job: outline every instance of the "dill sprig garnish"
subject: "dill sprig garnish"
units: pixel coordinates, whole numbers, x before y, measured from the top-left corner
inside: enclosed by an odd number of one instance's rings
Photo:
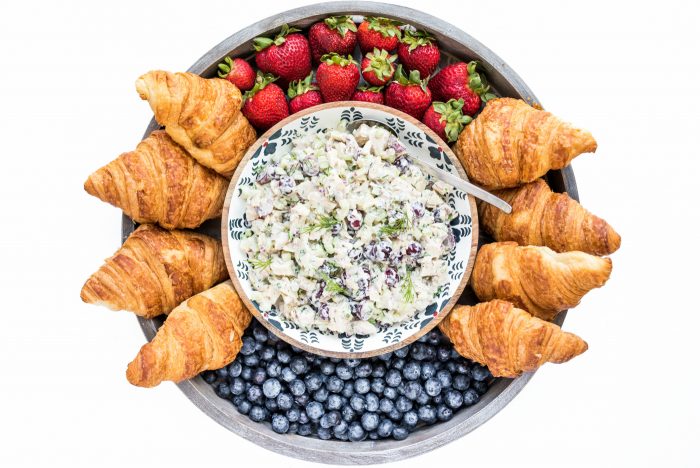
[[[272,259],[271,258],[266,260],[261,260],[256,257],[256,258],[252,259],[248,259],[248,262],[252,265],[254,269],[263,269],[267,268],[271,265],[272,261]]]
[[[339,222],[335,217],[328,215],[324,215],[319,217],[318,221],[315,223],[304,227],[301,231],[303,233],[309,233],[317,230],[324,229],[330,229]]]
[[[325,289],[330,292],[333,293],[345,294],[346,295],[350,293],[338,283],[323,272],[319,272],[321,277],[326,284]]]
[[[380,233],[385,234],[390,236],[394,236],[404,231],[408,228],[409,224],[409,219],[404,211],[402,217],[398,218],[391,223],[384,226],[380,228]]]
[[[407,270],[405,275],[401,284],[401,291],[403,295],[404,301],[407,303],[413,303],[415,296],[415,292],[413,283],[412,279],[411,270]]]

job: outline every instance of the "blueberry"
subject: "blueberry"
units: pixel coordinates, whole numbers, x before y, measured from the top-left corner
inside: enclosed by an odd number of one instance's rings
[[[377,394],[382,394],[386,386],[385,381],[379,378],[373,378],[370,383],[370,387],[371,391]]]
[[[259,354],[261,359],[265,361],[271,360],[274,356],[275,351],[274,350],[271,346],[266,346],[261,349]]]
[[[227,369],[228,371],[228,375],[233,378],[240,376],[242,370],[242,366],[240,361],[237,360],[228,365]]]
[[[403,413],[404,413],[412,409],[413,405],[413,403],[405,396],[399,396],[396,400],[395,407],[396,405],[396,409]]]
[[[437,345],[439,344],[441,340],[441,333],[435,330],[431,330],[427,335],[425,335],[427,338],[427,342],[431,344],[432,345]]]
[[[375,431],[373,431],[368,433],[368,438],[371,440],[375,440],[379,439],[378,433]]]
[[[218,369],[215,372],[218,377],[224,379],[228,376],[228,371],[226,367]]]
[[[473,388],[481,395],[483,395],[488,389],[488,383],[484,381],[477,381],[473,383]]]
[[[369,392],[370,390],[370,383],[368,379],[364,378],[359,378],[355,380],[354,387],[355,391],[360,394],[365,394]]]
[[[341,419],[333,428],[333,435],[337,438],[342,440],[343,435],[347,436],[347,431],[349,427],[348,423],[344,420]]]
[[[254,370],[252,374],[252,382],[256,384],[257,385],[262,385],[267,379],[267,375],[264,369],[259,367],[255,369]]]
[[[442,387],[441,382],[436,378],[434,377],[426,380],[424,385],[426,393],[430,396],[434,396],[438,395],[442,391]]]
[[[320,370],[323,375],[330,376],[335,373],[335,366],[332,362],[328,361],[323,361],[320,366]]]
[[[337,364],[335,371],[337,376],[343,380],[348,380],[352,378],[353,374],[352,370],[347,365],[343,364],[339,364],[338,366]]]
[[[248,400],[242,399],[236,406],[238,411],[242,414],[247,414],[250,412],[252,405]]]
[[[308,393],[304,393],[302,394],[294,397],[294,401],[300,406],[304,406],[308,403],[310,399],[310,395]]]
[[[299,422],[301,424],[305,424],[309,423],[310,420],[306,412],[300,410],[299,419],[298,423]]]
[[[300,417],[300,410],[297,408],[293,407],[289,409],[288,409],[285,414],[287,418],[290,422],[298,422]]]
[[[371,376],[377,378],[381,378],[385,376],[386,374],[386,367],[383,363],[379,362],[375,362],[372,366],[372,371]]]
[[[268,398],[276,398],[280,394],[282,387],[280,381],[277,379],[272,378],[267,380],[263,384],[263,388],[262,386],[263,394]]]
[[[356,413],[352,408],[351,406],[343,406],[341,410],[341,414],[344,421],[350,422],[351,421],[356,417]]]
[[[436,421],[437,417],[437,413],[435,407],[431,405],[423,405],[418,410],[418,418],[423,422],[427,424],[432,424]]]
[[[250,410],[248,415],[251,420],[258,422],[265,420],[267,418],[268,412],[265,408],[261,407],[262,406],[254,405]]]
[[[235,395],[242,395],[245,391],[245,381],[238,377],[237,377],[232,380],[230,385],[229,386],[232,394]]]
[[[416,360],[421,361],[425,360],[427,357],[427,350],[428,346],[424,343],[418,342],[411,347],[411,357]]]
[[[386,398],[382,398],[379,403],[379,410],[383,413],[390,413],[395,407],[394,402],[391,400]]]
[[[293,400],[292,396],[288,393],[283,392],[278,395],[276,399],[277,405],[280,410],[287,410],[293,407]]]
[[[259,326],[255,326],[254,328],[253,326],[253,336],[256,341],[265,342],[268,340],[268,334],[264,327]]]
[[[456,362],[456,372],[460,374],[472,375],[471,374],[471,367],[469,363],[465,360],[460,360]]]
[[[448,361],[450,359],[451,355],[451,350],[449,347],[443,346],[439,346],[441,347],[438,347],[436,356],[439,361],[444,362]]]
[[[299,396],[305,393],[306,389],[304,382],[298,379],[293,379],[289,384],[289,388],[291,393],[295,396]]]
[[[246,396],[248,400],[254,403],[259,401],[262,397],[262,391],[259,385],[252,385],[247,391]]]
[[[419,417],[417,413],[413,410],[409,410],[403,414],[402,422],[404,426],[411,428],[415,427],[417,425]]]
[[[484,366],[475,363],[471,368],[471,374],[472,378],[476,381],[484,381],[488,379],[491,375],[490,371]]]
[[[325,387],[321,387],[317,391],[313,393],[313,398],[314,400],[319,402],[324,403],[326,402],[329,396],[329,392]]]
[[[395,408],[392,412],[388,413],[387,417],[393,421],[398,422],[402,420],[403,416],[404,413],[402,413],[397,409]]]
[[[427,380],[435,375],[437,371],[435,365],[431,362],[423,362],[421,365],[421,377],[423,380]]]
[[[379,422],[379,417],[377,413],[371,412],[367,412],[362,415],[361,420],[361,424],[363,428],[367,431],[373,431],[378,428]]]
[[[255,351],[260,351],[264,345],[263,344],[263,343],[255,341],[254,347],[255,349]]]
[[[347,398],[349,398],[354,395],[354,385],[352,381],[347,381],[349,382],[345,382],[341,395]]]
[[[311,373],[306,376],[304,380],[306,387],[309,391],[314,391],[319,389],[323,385],[323,381],[320,375],[316,373]]]
[[[315,421],[319,420],[324,413],[324,409],[321,403],[314,401],[310,401],[306,406],[306,413],[311,420]]]
[[[390,369],[387,373],[385,379],[388,386],[392,387],[396,387],[400,385],[401,381],[401,374],[398,370],[394,369]]]
[[[292,434],[297,433],[299,425],[295,422],[290,422],[289,426],[288,433]]]
[[[244,367],[242,370],[241,374],[241,378],[242,378],[247,381],[251,379],[252,377],[252,369],[248,367]]]
[[[290,365],[291,370],[297,375],[303,374],[307,371],[308,367],[308,363],[304,358],[300,357],[296,357],[291,360]]]
[[[345,359],[344,361],[347,366],[351,368],[354,368],[360,365],[361,361],[360,359],[352,358],[350,359]]]
[[[432,398],[432,402],[437,405],[440,404],[442,404],[444,400],[444,397],[442,393],[438,395],[437,395]]]
[[[397,358],[392,361],[391,366],[394,369],[401,371],[405,365],[405,360],[401,358]]]
[[[368,393],[365,398],[366,400],[367,411],[374,412],[378,411],[380,398],[376,394],[372,393]]]
[[[205,382],[209,384],[213,384],[217,379],[217,375],[215,372],[209,371],[204,371],[201,375]],[[240,371],[239,374],[240,376]]]
[[[445,365],[446,368],[449,372],[456,373],[456,370],[457,366],[455,362],[451,360],[451,361],[446,362]]]
[[[420,405],[424,405],[428,403],[429,402],[431,398],[426,392],[422,392],[415,400],[416,404]]]
[[[396,357],[403,358],[407,357],[410,350],[410,345],[406,347],[400,348],[394,351],[393,353]]]
[[[332,410],[337,410],[341,409],[343,403],[342,398],[340,395],[334,394],[330,394],[327,399],[326,404],[327,409]]]
[[[409,432],[407,428],[399,426],[396,426],[392,431],[392,437],[396,440],[403,440],[407,438],[409,434]]]
[[[296,378],[296,376],[292,370],[288,367],[283,367],[281,370],[280,377],[281,375],[282,380],[289,383],[290,382]]]
[[[344,386],[344,382],[338,377],[334,375],[331,375],[326,382],[326,387],[330,392],[337,393],[341,392]]]
[[[287,433],[289,429],[289,420],[283,415],[279,414],[275,414],[272,416],[271,423],[272,429],[276,432],[281,434]]]
[[[309,424],[300,424],[297,430],[297,434],[301,436],[307,436],[312,434],[312,426]]]
[[[409,380],[416,380],[420,377],[421,371],[421,367],[419,363],[415,361],[410,361],[406,363],[402,370],[403,377]]]
[[[444,401],[447,406],[452,409],[457,409],[461,407],[463,403],[463,396],[461,392],[457,390],[448,390],[445,395]]]
[[[437,414],[437,419],[440,421],[447,421],[453,417],[453,410],[450,408],[444,405],[439,405],[436,410]]]
[[[365,399],[362,395],[354,394],[350,399],[350,405],[352,409],[360,413],[365,411],[366,407],[366,403]]]
[[[442,369],[437,372],[436,376],[440,383],[443,388],[447,388],[452,386],[452,376],[448,370]]]
[[[378,359],[384,362],[389,362],[391,359],[393,354],[391,353],[393,352],[390,352],[377,356]]]
[[[354,441],[352,442],[360,441],[365,439],[366,435],[365,431],[360,423],[356,421],[349,424],[348,433],[349,440]]]
[[[291,353],[286,349],[278,349],[277,355],[277,359],[283,364],[286,364],[290,362],[291,358]]]
[[[331,439],[332,435],[330,429],[321,427],[318,427],[316,433],[317,436],[322,440],[327,440]]]
[[[266,399],[265,402],[265,407],[272,413],[276,412],[280,409],[279,408],[275,399]]]
[[[268,362],[267,366],[266,367],[266,372],[269,377],[271,377],[275,378],[280,376],[281,372],[281,366],[279,362],[275,360]]]
[[[331,423],[331,420],[329,414],[331,413],[326,413],[320,418],[319,423],[320,427],[323,428],[328,429],[330,428],[335,425]]]
[[[252,355],[255,351],[255,339],[249,336],[244,336],[242,340],[242,346],[239,353],[244,356]]]
[[[411,400],[415,400],[423,391],[423,389],[420,383],[416,381],[409,381],[404,387],[404,394],[405,398],[407,398]]]
[[[377,427],[377,433],[380,438],[385,438],[390,436],[394,428],[394,424],[391,420],[387,419],[382,419],[379,423]]]
[[[383,396],[389,399],[396,399],[398,395],[398,393],[395,387],[390,387],[386,386],[383,392]]]
[[[364,360],[360,365],[355,368],[354,374],[356,378],[364,378],[369,377],[372,373],[373,368],[371,362],[368,360]]]
[[[453,377],[453,387],[454,389],[462,391],[467,389],[470,385],[470,381],[469,377],[465,375],[460,374]]]

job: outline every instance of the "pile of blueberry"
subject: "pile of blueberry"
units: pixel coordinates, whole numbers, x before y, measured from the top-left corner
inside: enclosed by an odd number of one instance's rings
[[[486,391],[493,378],[487,368],[461,357],[437,328],[423,336],[419,341],[390,353],[367,359],[348,359],[326,358],[305,352],[284,343],[254,320],[244,336],[242,349],[234,362],[217,371],[206,371],[202,375],[220,397],[230,400],[239,412],[256,422],[268,421],[275,432],[346,441],[392,438],[402,440],[419,427],[451,419],[457,410],[475,404]]]

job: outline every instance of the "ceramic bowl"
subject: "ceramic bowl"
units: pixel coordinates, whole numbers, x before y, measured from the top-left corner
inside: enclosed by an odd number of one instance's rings
[[[269,312],[261,311],[257,303],[249,299],[253,290],[248,276],[253,267],[239,246],[250,226],[245,214],[247,203],[241,198],[244,187],[256,185],[256,174],[276,155],[282,155],[291,151],[293,139],[306,134],[323,132],[357,120],[367,119],[385,123],[392,128],[412,156],[431,162],[445,171],[467,178],[460,162],[445,143],[430,129],[405,113],[382,105],[353,101],[322,104],[295,114],[273,126],[251,146],[232,177],[223,211],[221,232],[229,274],[239,295],[255,317],[280,338],[297,347],[313,353],[342,358],[367,357],[385,353],[414,341],[434,327],[449,312],[464,289],[473,266],[478,236],[477,213],[473,197],[454,188],[445,201],[459,214],[450,224],[457,244],[447,257],[448,280],[439,287],[432,304],[404,322],[380,327],[375,335],[349,335],[300,327],[296,322],[287,319],[273,307]]]

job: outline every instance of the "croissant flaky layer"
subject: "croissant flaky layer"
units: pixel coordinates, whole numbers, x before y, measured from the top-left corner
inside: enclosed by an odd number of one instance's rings
[[[132,233],[119,250],[105,262],[103,266],[88,279],[81,291],[81,298],[84,302],[102,305],[114,310],[128,310],[144,317],[152,317],[169,312],[184,300],[228,278],[223,251],[220,241],[205,235],[186,231],[168,231],[153,225],[142,225]]]
[[[110,163],[91,174],[84,185],[85,190],[90,194],[121,209],[130,217],[139,223],[157,223],[168,229],[179,228],[195,228],[207,220],[221,215],[223,205],[228,185],[227,179],[200,165],[191,157],[163,131],[155,131],[138,145],[134,151],[124,153]]]
[[[464,164],[467,174],[472,181],[491,189],[514,187],[534,180],[544,175],[548,170],[564,168],[572,159],[580,154],[595,151],[598,145],[590,133],[573,127],[545,111],[536,109],[521,100],[509,98],[491,99],[477,118],[464,128],[454,146],[454,151]]]
[[[484,202],[478,202],[478,207],[480,226],[497,241],[514,241],[521,245],[544,245],[558,252],[573,251],[580,251],[596,255],[608,255],[614,252],[620,247],[621,239],[618,233],[604,220],[590,213],[577,202],[565,194],[554,193],[543,180],[539,179],[520,188],[495,191],[494,193],[512,206],[512,212],[508,214]]]
[[[164,71],[151,71],[141,76],[136,82],[136,88],[141,98],[148,101],[158,123],[164,126],[167,133],[201,164],[225,176],[230,177],[249,146],[256,140],[256,132],[240,111],[243,97],[237,87],[228,81],[219,78],[207,79],[191,73],[172,73]]]
[[[563,331],[556,325],[537,318],[505,301],[495,300],[473,306],[457,305],[440,324],[440,328],[453,343],[457,352],[465,357],[486,365],[495,377],[516,377],[524,372],[534,371],[546,362],[563,363],[586,351],[587,343],[576,335]]]
[[[551,321],[559,312],[577,305],[583,296],[592,289],[603,286],[608,279],[612,270],[612,261],[608,258],[602,258],[582,252],[557,253],[547,247],[535,246],[520,247],[514,242],[498,242],[485,245],[478,252],[470,283],[479,300],[501,299],[506,300],[540,318]]]
[[[151,342],[143,346],[134,360],[128,365],[126,376],[131,384],[143,387],[153,387],[166,380],[178,382],[195,376],[203,371],[222,368],[234,360],[242,345],[242,336],[252,317],[236,293],[230,281],[226,281],[185,301],[171,312]]]

